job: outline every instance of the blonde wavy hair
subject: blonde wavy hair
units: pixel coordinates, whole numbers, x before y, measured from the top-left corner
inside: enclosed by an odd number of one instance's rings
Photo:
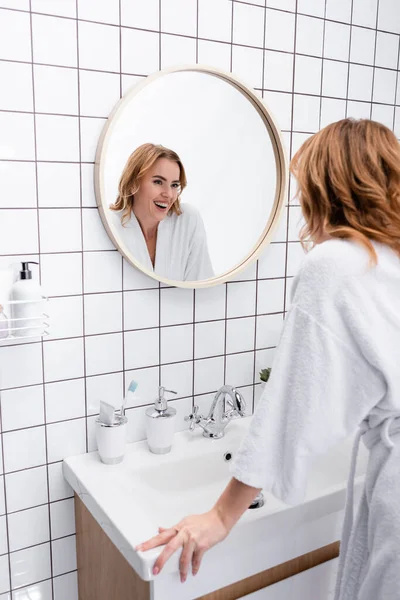
[[[182,212],[180,206],[180,196],[187,183],[185,170],[181,161],[177,153],[172,150],[161,145],[156,145],[149,143],[145,143],[137,148],[129,157],[124,168],[118,187],[119,194],[115,203],[110,205],[111,210],[122,211],[121,222],[123,225],[129,220],[133,207],[135,193],[139,190],[141,180],[158,159],[165,158],[178,164],[180,169],[180,177],[179,175],[180,186],[179,193],[177,198],[169,210],[168,214],[174,213],[179,216]]]
[[[376,264],[377,256],[371,241],[379,242],[390,247],[400,256],[400,145],[392,131],[382,124],[369,120],[355,120],[349,118],[330,124],[305,142],[292,159],[290,169],[298,182],[298,195],[306,223],[300,233],[300,239],[305,249],[313,246],[325,234],[331,237],[349,239],[359,242],[368,250],[372,264]]]

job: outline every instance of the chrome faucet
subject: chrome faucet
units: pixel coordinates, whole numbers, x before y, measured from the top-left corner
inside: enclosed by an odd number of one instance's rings
[[[198,424],[203,430],[203,435],[208,438],[218,439],[223,437],[225,428],[230,421],[236,416],[245,416],[246,405],[243,397],[237,389],[229,385],[223,385],[216,393],[211,406],[207,417],[198,414],[199,406],[194,406],[193,412],[184,419],[190,423],[189,428],[192,432]]]

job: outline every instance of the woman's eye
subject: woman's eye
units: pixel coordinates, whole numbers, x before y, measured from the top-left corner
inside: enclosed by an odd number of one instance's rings
[[[175,183],[174,185],[173,183],[173,187],[176,189],[177,189],[181,186],[180,185],[179,183]]]
[[[162,181],[158,179],[157,180],[153,180],[154,183],[158,184],[162,184]]]

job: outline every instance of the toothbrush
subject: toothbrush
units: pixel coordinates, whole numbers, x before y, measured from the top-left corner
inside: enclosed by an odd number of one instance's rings
[[[125,416],[125,407],[127,403],[128,398],[135,392],[139,384],[135,381],[133,379],[129,385],[129,386],[122,405],[120,411],[121,417]]]

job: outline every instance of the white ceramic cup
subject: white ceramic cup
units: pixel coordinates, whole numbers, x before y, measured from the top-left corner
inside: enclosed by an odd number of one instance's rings
[[[115,423],[111,425],[105,424],[96,419],[96,437],[99,454],[102,462],[110,465],[117,464],[123,461],[126,446],[127,432],[127,418],[124,416],[116,415],[115,419]]]

